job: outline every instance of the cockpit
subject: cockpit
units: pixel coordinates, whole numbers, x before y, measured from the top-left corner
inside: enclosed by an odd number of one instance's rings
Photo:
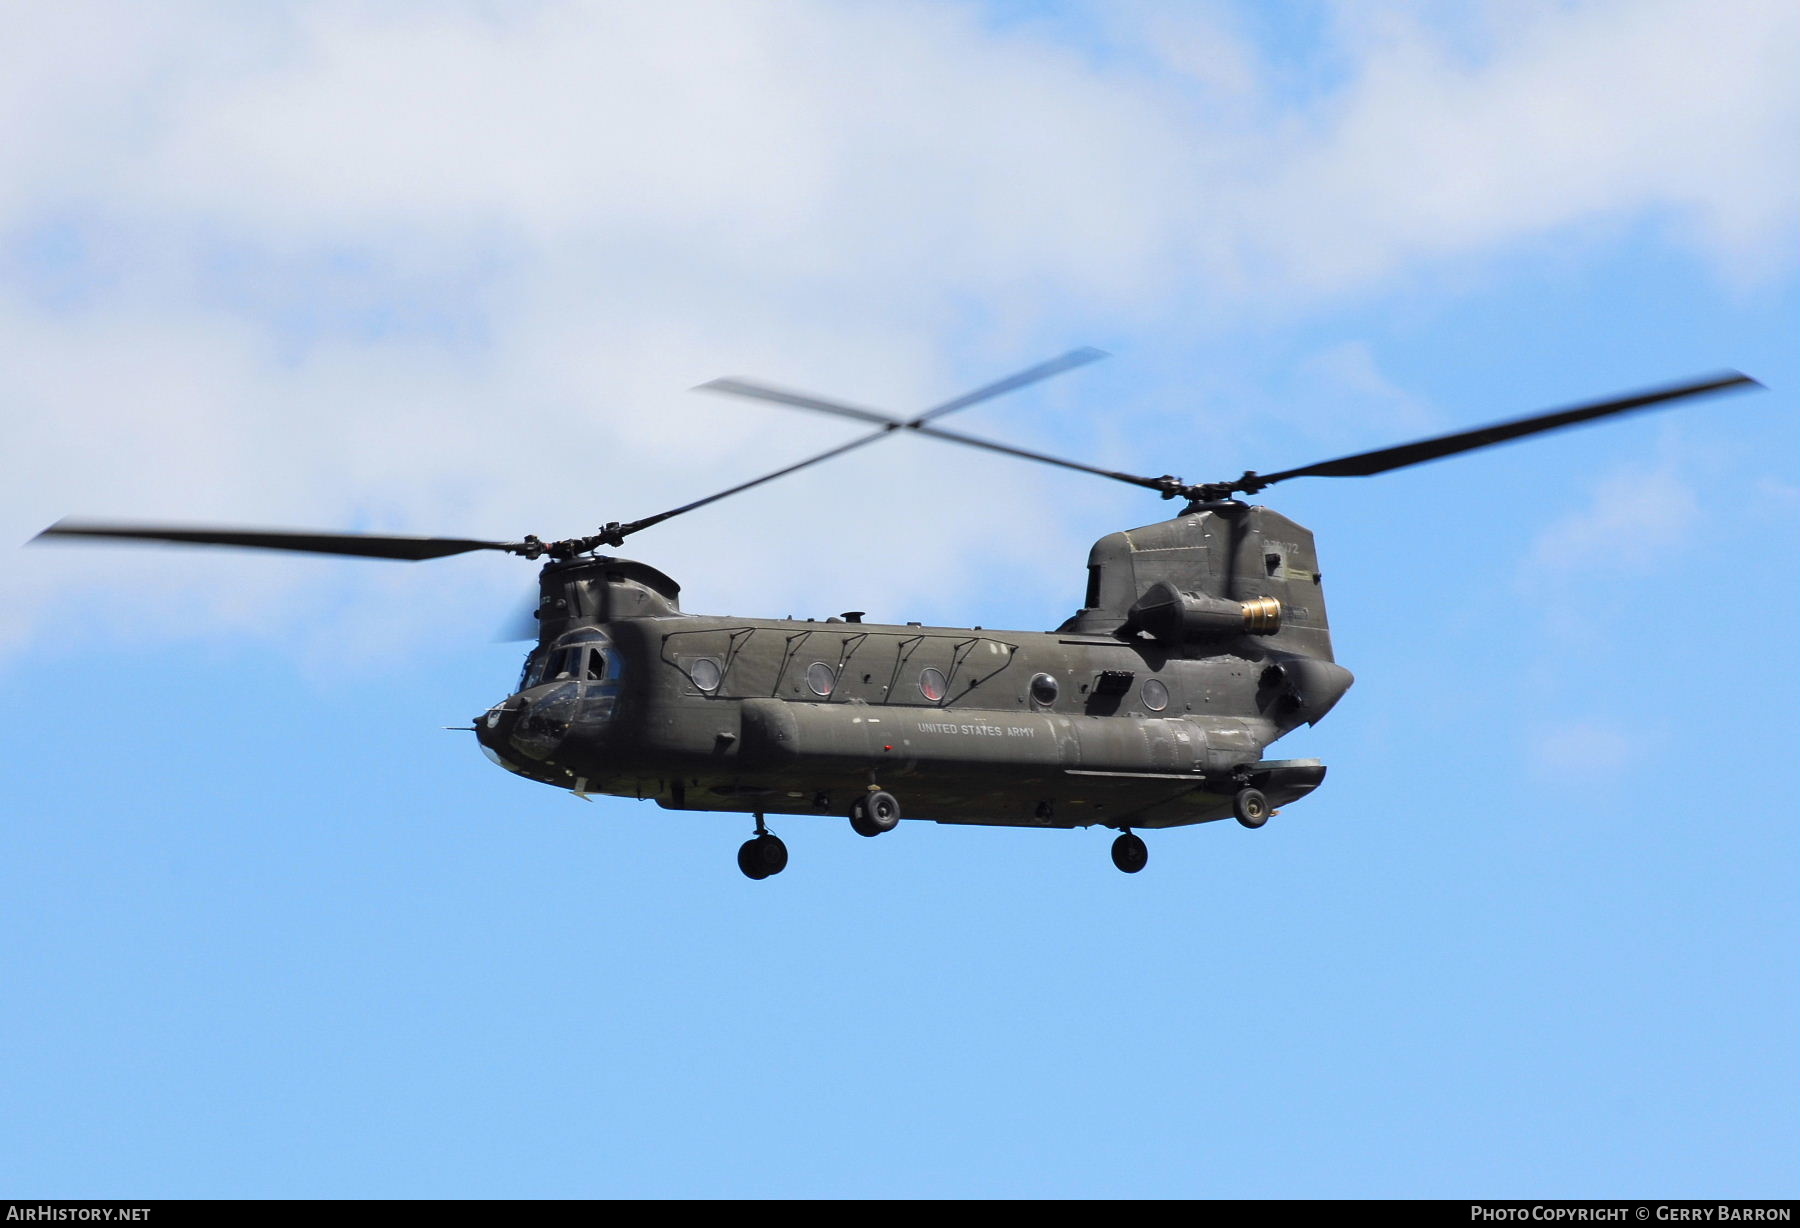
[[[605,638],[596,632],[579,632],[564,638],[565,642],[541,654],[534,653],[527,660],[517,689],[522,692],[540,684],[560,681],[599,682],[609,680],[608,670],[612,667]],[[616,669],[611,676],[616,681]]]
[[[526,661],[516,697],[490,712],[487,726],[493,741],[505,743],[506,749],[534,760],[545,760],[573,734],[596,732],[615,715],[621,684],[621,661],[605,634],[589,628],[566,633],[547,649],[534,652]],[[496,759],[506,765],[502,753],[494,753]]]

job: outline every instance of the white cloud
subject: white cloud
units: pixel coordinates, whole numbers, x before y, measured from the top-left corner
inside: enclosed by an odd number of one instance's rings
[[[1490,11],[1484,55],[1474,64],[1462,48],[1384,9],[1372,20],[1361,5],[1342,8],[1343,21],[1362,36],[1363,51],[1351,85],[1309,116],[1272,181],[1251,199],[1260,217],[1293,241],[1276,255],[1280,274],[1330,287],[1353,283],[1441,255],[1469,253],[1573,224],[1665,213],[1690,231],[1693,241],[1739,276],[1765,275],[1771,262],[1789,269],[1798,251],[1790,222],[1800,201],[1800,78],[1791,70],[1800,47],[1800,9],[1784,3],[1663,3],[1522,7],[1504,4]]]
[[[1299,372],[1310,403],[1333,406],[1335,419],[1368,439],[1372,426],[1379,426],[1398,437],[1426,434],[1441,426],[1438,414],[1420,398],[1397,384],[1381,369],[1367,341],[1342,341],[1315,352],[1301,362]]]
[[[1577,574],[1590,583],[1646,570],[1691,544],[1702,516],[1689,478],[1672,462],[1653,470],[1637,469],[1612,473],[1596,482],[1586,507],[1549,525],[1531,544],[1520,572],[1531,586],[1541,585],[1544,576],[1564,578]]]
[[[1471,56],[1405,21],[1339,30],[1342,85],[1298,98],[1225,10],[1150,5],[1101,11],[1146,54],[1100,65],[1036,26],[989,30],[975,7],[795,4],[231,7],[38,6],[14,12],[0,65],[0,368],[23,465],[0,498],[0,525],[19,539],[66,512],[498,535],[570,532],[655,511],[849,436],[843,425],[690,395],[689,385],[736,372],[906,410],[1111,328],[1150,327],[1192,285],[1275,312],[1456,255],[1484,259],[1516,240],[1589,220],[1670,214],[1723,270],[1793,267],[1778,220],[1793,216],[1796,22],[1791,7],[1649,4],[1522,8]],[[1072,604],[1084,542],[1035,509],[1037,474],[905,440],[657,530],[655,556],[702,593],[906,612],[1007,559],[1041,605]],[[217,619],[276,585],[300,611],[327,603],[293,591],[292,568],[157,554],[112,569],[152,617]],[[6,579],[13,641],[52,595],[81,585],[94,557],[40,553]],[[1353,347],[1321,356],[1319,373],[1400,417],[1424,412]],[[416,602],[424,582],[350,564],[329,572],[341,593]],[[802,562],[785,530],[810,515],[819,534]],[[905,524],[864,512],[906,491]],[[1566,529],[1572,550],[1620,525]]]

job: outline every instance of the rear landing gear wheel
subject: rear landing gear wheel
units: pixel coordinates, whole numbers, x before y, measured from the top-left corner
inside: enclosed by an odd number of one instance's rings
[[[1247,829],[1256,829],[1262,827],[1270,816],[1270,807],[1264,794],[1259,790],[1252,788],[1244,788],[1235,795],[1233,801],[1233,812],[1239,823]]]
[[[876,791],[856,800],[850,810],[850,822],[854,831],[865,837],[873,837],[893,830],[901,819],[900,805],[893,795],[885,791]]]
[[[1124,873],[1133,874],[1140,872],[1147,865],[1148,849],[1142,838],[1133,833],[1126,831],[1116,838],[1111,847],[1111,856],[1116,867]]]
[[[759,880],[781,873],[788,865],[788,851],[784,843],[772,834],[765,833],[752,838],[740,846],[737,857],[739,869],[750,879]]]

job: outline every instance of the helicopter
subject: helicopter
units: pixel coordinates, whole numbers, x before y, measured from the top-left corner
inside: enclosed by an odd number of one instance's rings
[[[1280,471],[1198,484],[1113,470],[943,428],[941,418],[1106,356],[1090,347],[1068,352],[907,418],[732,376],[698,388],[858,421],[872,429],[836,447],[642,520],[607,523],[586,537],[500,540],[59,520],[33,540],[86,538],[246,548],[417,561],[491,550],[541,563],[529,654],[515,688],[468,725],[484,755],[506,771],[572,793],[650,800],[667,809],[751,815],[754,825],[736,860],[748,879],[768,879],[788,867],[788,848],[766,823],[768,814],[839,815],[862,837],[893,833],[904,817],[948,824],[1117,830],[1110,857],[1128,875],[1145,869],[1149,849],[1140,832],[1231,819],[1252,830],[1319,787],[1327,772],[1320,759],[1264,759],[1273,742],[1328,715],[1355,680],[1334,658],[1313,533],[1273,509],[1241,500],[1294,477],[1366,477],[1584,423],[1761,384],[1738,371],[1717,374]],[[904,431],[1131,484],[1184,504],[1172,518],[1102,536],[1090,549],[1083,606],[1052,631],[871,624],[860,610],[822,619],[719,617],[681,610],[679,583],[651,564],[600,552],[645,529]]]

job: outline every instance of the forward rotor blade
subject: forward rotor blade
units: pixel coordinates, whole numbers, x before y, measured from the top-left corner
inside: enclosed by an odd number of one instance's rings
[[[1504,421],[1466,431],[1344,457],[1270,475],[1254,475],[1261,486],[1299,476],[1369,476],[1611,416],[1650,408],[1681,399],[1737,388],[1762,387],[1759,382],[1738,372],[1726,372],[1703,379],[1537,415]]]
[[[914,428],[940,417],[966,408],[1071,369],[1108,357],[1106,352],[1090,347],[1082,347],[1041,363],[1010,376],[989,384],[928,410],[906,424]]]
[[[937,406],[910,420],[873,410],[734,377],[719,378],[700,385],[694,389],[731,394],[864,421],[917,429],[925,423],[1080,366],[1108,357],[1107,352],[1084,346],[984,386]]]
[[[540,625],[537,614],[541,598],[538,594],[533,593],[519,602],[508,614],[505,620],[496,631],[493,642],[506,643],[539,639]]]
[[[65,537],[145,541],[192,545],[260,549],[409,561],[419,561],[483,550],[516,551],[515,544],[450,538],[223,528],[109,524],[64,519],[37,535],[34,541]]]
[[[883,425],[885,429],[827,453],[649,521],[635,522],[628,532],[717,499],[867,443],[893,430],[906,429],[969,446],[1093,474],[1160,491],[1169,489],[1169,480],[1142,477],[1096,467],[927,425],[932,420],[1109,356],[1106,352],[1092,347],[1082,347],[1038,364],[939,405],[910,420],[877,411],[734,377],[719,378],[697,386],[695,390],[720,392]]]
[[[890,431],[904,429],[967,446],[1101,476],[1160,491],[1169,488],[1166,481],[1101,468],[925,424],[931,414],[949,412],[1064,369],[1095,359],[1067,355],[999,382],[919,418],[908,421],[868,410],[733,378],[721,379],[698,386],[698,390],[719,391],[886,425],[885,430],[865,438],[853,446],[859,446]],[[1099,351],[1076,351],[1075,355],[1105,356]]]
[[[869,434],[858,437],[846,443],[745,482],[673,509],[617,527],[617,533],[620,538],[653,526],[672,518],[864,446],[890,433],[898,427],[891,425]]]

